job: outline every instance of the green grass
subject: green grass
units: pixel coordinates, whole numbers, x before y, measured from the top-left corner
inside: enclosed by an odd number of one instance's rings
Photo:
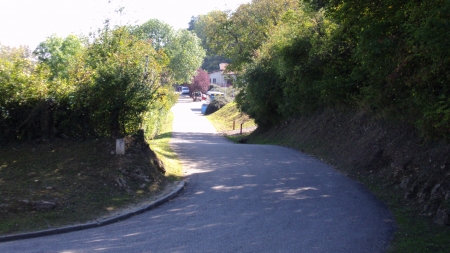
[[[220,132],[229,131],[233,130],[233,120],[235,123],[235,129],[239,129],[242,122],[244,121],[243,128],[247,128],[256,126],[255,122],[251,119],[246,114],[239,112],[235,102],[230,102],[223,107],[219,110],[212,114],[207,116],[207,117],[219,133]]]
[[[181,180],[183,175],[183,171],[177,155],[171,147],[169,143],[172,136],[172,129],[173,115],[174,114],[170,113],[166,122],[163,127],[163,130],[160,135],[156,136],[153,140],[149,140],[151,148],[156,154],[159,160],[163,163],[166,170],[166,175],[173,180]]]
[[[371,191],[375,195],[386,204],[393,214],[397,223],[398,228],[394,236],[394,240],[390,248],[389,252],[396,253],[422,252],[425,253],[442,253],[449,252],[450,238],[450,231],[449,227],[441,227],[433,223],[430,217],[421,216],[416,208],[406,205],[402,199],[401,192],[397,189],[384,186],[382,179],[362,177],[360,176],[358,180],[368,187]]]

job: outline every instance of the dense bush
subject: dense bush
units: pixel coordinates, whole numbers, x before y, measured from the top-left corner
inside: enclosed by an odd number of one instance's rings
[[[206,115],[212,114],[220,109],[228,103],[226,99],[221,97],[218,97],[209,103],[206,109],[205,114]]]
[[[298,1],[296,6],[291,5],[287,9],[280,9],[271,22],[252,22],[259,19],[266,20],[263,12],[259,12],[257,7],[263,4],[270,5],[271,1],[257,0],[231,14],[213,12],[209,15],[216,18],[210,27],[224,27],[229,38],[209,29],[207,35],[211,37],[212,48],[232,59],[246,59],[233,61],[230,67],[238,70],[242,69],[237,84],[241,90],[237,100],[241,109],[253,117],[258,124],[272,125],[295,115],[306,114],[328,107],[360,108],[371,111],[383,117],[389,117],[406,121],[418,127],[424,135],[429,137],[450,139],[450,88],[447,83],[450,73],[449,21],[450,17],[450,2],[443,0],[428,1],[394,0],[385,1],[333,0],[324,1],[320,0]],[[254,31],[264,31],[262,36],[258,37],[257,43],[244,44],[254,37],[239,32],[248,28],[241,26],[247,22],[260,27]],[[232,44],[238,53],[215,46]],[[254,9],[253,15],[245,15],[245,11]]]
[[[76,40],[72,37],[65,40],[52,37],[40,45],[34,53],[39,56],[37,62],[32,59],[30,50],[1,47],[0,62],[0,141],[58,137],[119,136],[135,132],[139,129],[145,129],[150,138],[157,133],[162,119],[176,100],[174,92],[168,87],[161,84],[162,74],[168,63],[167,57],[162,50],[156,51],[150,43],[132,35],[127,27],[118,27],[111,29],[108,25],[91,38],[89,43],[81,44],[81,40]],[[68,43],[59,43],[70,40],[72,47],[68,47]]]
[[[282,113],[280,105],[284,99],[282,89],[279,85],[280,78],[272,67],[268,62],[260,62],[259,64],[249,65],[245,75],[239,82],[241,86],[246,88],[241,89],[236,97],[236,101],[242,111],[246,112],[250,117],[254,118],[256,123],[261,126],[269,126],[279,122],[282,118]]]
[[[352,81],[359,86],[362,95],[357,97],[359,104],[389,115],[407,120],[419,127],[425,135],[436,138],[445,138],[450,139],[450,88],[447,84],[450,73],[450,48],[448,44],[450,37],[449,29],[450,9],[450,2],[445,0],[427,1],[413,1],[409,0],[393,1],[375,1],[369,2],[332,0],[328,9],[330,17],[341,26],[340,35],[352,44],[352,58],[357,65],[351,71]]]

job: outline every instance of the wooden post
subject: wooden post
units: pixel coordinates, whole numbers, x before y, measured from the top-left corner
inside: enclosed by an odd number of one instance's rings
[[[242,122],[240,126],[240,135],[242,135],[243,126],[244,122]]]
[[[232,130],[235,130],[235,120],[233,120],[233,125]]]

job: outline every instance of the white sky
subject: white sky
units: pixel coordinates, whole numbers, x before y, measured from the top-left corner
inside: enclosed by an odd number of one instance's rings
[[[61,37],[65,37],[70,34],[81,35],[87,35],[91,32],[103,27],[103,21],[108,18],[117,24],[128,25],[141,24],[151,19],[158,19],[170,25],[175,29],[186,29],[192,16],[196,16],[207,13],[213,10],[235,10],[240,4],[252,2],[250,0],[0,0],[0,44],[15,47],[22,45],[28,45],[32,51],[50,35],[55,34]],[[119,7],[124,7],[124,13],[120,16],[114,12]]]

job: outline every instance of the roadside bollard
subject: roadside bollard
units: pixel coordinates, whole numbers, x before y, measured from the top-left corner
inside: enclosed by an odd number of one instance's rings
[[[124,139],[116,139],[116,155],[125,155],[125,146]]]

